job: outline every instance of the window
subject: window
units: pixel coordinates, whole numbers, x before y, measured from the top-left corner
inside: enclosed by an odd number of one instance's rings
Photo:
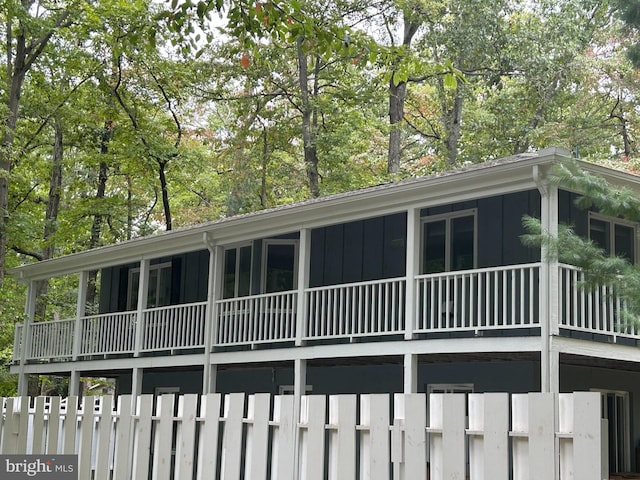
[[[250,295],[251,291],[251,277],[252,249],[251,244],[237,247],[225,249],[224,254],[223,298],[235,298]]]
[[[422,252],[421,273],[434,273],[457,270],[471,269],[475,267],[476,261],[476,209],[423,218],[422,223]]]
[[[169,305],[171,301],[171,262],[163,263],[149,266],[149,277],[147,299],[147,308],[155,308]],[[140,277],[140,268],[130,269],[129,273],[127,299],[127,306],[128,310],[135,310],[137,306]]]
[[[635,262],[635,251],[636,225],[633,223],[600,215],[594,213],[590,213],[589,220],[589,238],[603,249],[609,254],[625,258],[632,262]]]
[[[298,240],[265,240],[263,244],[263,265],[262,292],[267,293],[290,291],[296,289],[297,256],[298,244]]]

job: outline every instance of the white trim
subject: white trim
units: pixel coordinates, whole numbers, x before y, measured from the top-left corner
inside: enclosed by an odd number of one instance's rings
[[[591,241],[591,223],[592,219],[607,223],[610,225],[609,232],[609,244],[610,254],[615,254],[615,225],[619,225],[631,228],[633,231],[633,235],[632,244],[634,249],[633,254],[633,263],[638,264],[639,240],[639,226],[638,222],[628,220],[609,216],[596,212],[589,211],[588,214],[588,226],[587,224],[588,232],[587,231],[588,237]]]
[[[129,269],[127,281],[127,311],[135,310],[135,305],[131,303],[134,299],[132,297],[133,277],[136,273],[140,275],[140,266],[135,268]],[[149,264],[148,271],[149,275],[153,270],[161,270],[167,268],[172,269],[172,262],[164,262],[163,263],[153,264]],[[161,275],[159,275],[156,280],[156,291],[159,291],[159,286]],[[145,305],[145,308],[151,308],[156,307],[159,305]],[[147,282],[147,295],[148,297],[149,285]],[[138,298],[135,298],[136,302],[137,302]]]
[[[622,436],[624,443],[622,447],[622,461],[623,463],[621,471],[630,471],[631,467],[631,446],[632,440],[630,427],[631,423],[630,418],[630,413],[631,405],[629,391],[611,390],[607,389],[591,388],[590,391],[601,393],[601,407],[602,419],[608,420],[609,430],[611,427],[611,422],[605,414],[608,413],[605,401],[608,395],[614,395],[615,398],[622,398],[624,411],[622,420],[621,424],[623,429]],[[610,470],[616,471],[615,467],[610,465]],[[609,453],[613,446],[609,443]]]
[[[260,290],[262,293],[266,293],[266,281],[267,269],[268,247],[272,245],[290,245],[294,247],[293,260],[294,260],[293,271],[293,289],[296,289],[298,284],[298,274],[297,276],[299,259],[299,239],[264,239],[262,242],[261,271],[261,275]]]
[[[434,393],[435,390],[438,393],[466,393],[464,394],[474,393],[474,383],[435,383],[433,384],[428,384],[426,389],[428,394]]]
[[[473,217],[473,269],[477,268],[478,224],[477,216],[478,208],[472,208],[463,210],[450,212],[440,214],[420,216],[420,233],[419,272],[423,274],[424,256],[424,245],[425,239],[424,232],[426,224],[445,220],[445,272],[451,271],[451,220],[466,217]]]
[[[220,288],[218,294],[220,299],[231,298],[239,298],[239,293],[238,292],[239,286],[240,252],[241,249],[249,247],[250,251],[249,282],[249,296],[252,292],[254,273],[253,265],[254,261],[255,249],[252,241],[246,241],[244,242],[239,242],[229,245],[222,246],[221,277]],[[236,253],[234,271],[234,289],[233,296],[229,297],[224,297],[227,254],[227,252],[235,249]]]

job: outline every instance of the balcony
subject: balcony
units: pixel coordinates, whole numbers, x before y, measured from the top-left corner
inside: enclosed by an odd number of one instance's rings
[[[50,362],[130,356],[171,354],[235,347],[260,348],[270,344],[286,347],[305,344],[411,338],[439,338],[458,335],[477,336],[494,334],[499,331],[511,336],[540,334],[540,263],[424,275],[414,278],[413,292],[407,291],[407,281],[405,277],[221,300],[215,301],[210,343],[207,339],[207,302],[90,316],[31,324],[26,336],[25,362]],[[620,337],[639,340],[637,328],[623,325],[621,315],[624,305],[606,285],[592,292],[580,288],[582,274],[577,268],[561,264],[558,268],[558,331],[606,337],[615,341]],[[13,363],[19,363],[23,354],[22,335],[23,325],[17,324],[15,332]]]

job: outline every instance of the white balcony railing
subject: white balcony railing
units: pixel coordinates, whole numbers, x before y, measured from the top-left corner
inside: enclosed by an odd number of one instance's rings
[[[214,343],[221,346],[291,341],[295,339],[296,331],[296,312],[297,292],[290,291],[275,293],[221,300],[217,302],[217,335]]]
[[[220,300],[216,302],[213,346],[255,345],[269,343],[293,343],[297,338],[308,342],[412,334],[471,332],[479,334],[483,331],[524,329],[540,326],[540,263],[422,275],[414,279],[414,303],[408,306],[406,278],[398,278],[305,289],[302,318],[298,316],[299,291],[292,291]],[[25,360],[59,360],[91,357],[95,355],[134,355],[146,352],[169,352],[188,349],[206,349],[205,326],[208,316],[205,302],[143,310],[141,320],[136,311],[94,315],[76,319],[37,322],[29,325],[24,346],[22,342],[23,325],[16,325],[13,361],[19,362],[25,347]],[[608,286],[589,291],[582,288],[582,273],[574,267],[561,265],[558,270],[558,327],[562,330],[572,330],[615,337],[622,336],[640,339],[638,328],[623,323],[623,303]],[[407,318],[410,313],[415,320],[414,328],[408,332]]]
[[[80,339],[78,355],[84,356],[89,355],[123,354],[130,353],[134,351],[136,317],[136,312],[124,312],[94,315],[81,318],[80,323]]]
[[[172,350],[197,348],[205,346],[204,334],[207,302],[201,302],[192,304],[163,307],[145,310],[143,314],[143,335],[141,351]]]
[[[566,265],[559,265],[559,327],[571,330],[608,335],[614,338],[620,336],[635,338],[640,338],[638,326],[625,321],[623,313],[625,308],[624,301],[619,298],[612,287],[606,285],[591,289],[584,288],[585,275],[577,267]]]
[[[540,263],[505,267],[458,271],[445,273],[422,275],[416,278],[416,332],[420,333],[458,331],[475,331],[501,329],[527,328],[539,325],[539,279]]]
[[[36,322],[30,325],[26,356],[26,360],[39,359],[43,359],[52,360],[65,358],[71,356],[73,344],[75,320],[54,320],[46,322]]]
[[[351,338],[375,335],[403,334],[405,327],[405,279],[391,279],[308,289],[306,293],[307,297],[307,317],[305,339],[321,339],[345,337]]]
[[[14,335],[13,362],[16,363],[20,360],[20,356],[22,351],[22,340],[23,324],[15,324]]]

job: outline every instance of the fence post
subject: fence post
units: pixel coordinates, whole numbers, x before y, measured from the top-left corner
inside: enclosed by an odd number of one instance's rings
[[[332,395],[329,399],[329,443],[328,476],[329,480],[338,480],[355,478],[356,470],[356,395]]]
[[[466,420],[465,416],[466,403],[464,394],[430,394],[429,428],[430,436],[430,480],[441,480],[453,478],[465,478],[466,472],[465,437]]]
[[[389,394],[360,395],[360,420],[359,425],[362,430],[360,446],[360,473],[363,478],[374,480],[389,480],[389,448],[390,444],[389,431],[390,416]]]
[[[303,396],[301,400],[301,411],[299,443],[299,480],[324,480],[325,436],[326,396],[314,395],[312,396]]]
[[[427,423],[426,414],[426,394],[396,394],[394,400],[394,423],[392,432],[391,459],[394,464],[394,478],[409,480],[425,478],[427,469],[426,440],[426,427]]]

